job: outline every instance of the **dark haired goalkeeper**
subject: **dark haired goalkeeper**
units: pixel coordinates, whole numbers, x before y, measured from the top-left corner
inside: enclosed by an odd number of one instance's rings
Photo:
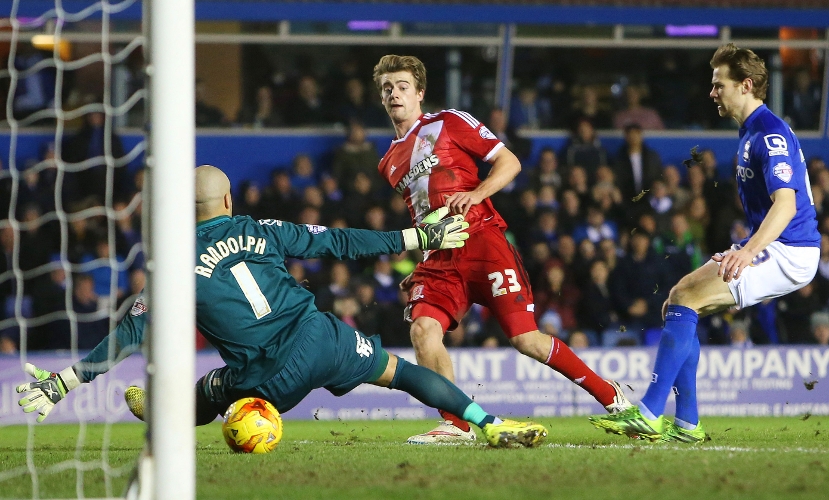
[[[407,249],[438,250],[463,247],[468,225],[460,215],[443,218],[447,211],[437,212],[418,227],[392,232],[327,228],[323,226],[301,225],[270,219],[257,221],[245,216],[233,217],[229,179],[220,169],[207,165],[196,168],[196,323],[201,332],[215,346],[227,366],[212,370],[196,382],[196,426],[212,422],[230,403],[242,397],[255,396],[271,401],[281,413],[289,411],[315,388],[324,387],[336,396],[344,395],[363,382],[403,390],[430,406],[452,411],[480,427],[493,447],[516,442],[531,447],[547,435],[543,425],[501,420],[489,415],[446,378],[384,351],[377,336],[367,337],[329,313],[320,313],[314,305],[314,296],[291,277],[284,264],[287,257],[312,258],[327,256],[343,259],[402,252]],[[19,386],[16,391],[28,393],[20,402],[26,412],[38,411],[41,422],[68,391],[106,371],[112,366],[110,350],[114,351],[116,362],[136,350],[142,342],[147,309],[141,296],[113,333],[78,363],[55,374],[27,364],[25,370],[39,380]],[[142,419],[144,392],[136,388],[126,393],[132,412]]]

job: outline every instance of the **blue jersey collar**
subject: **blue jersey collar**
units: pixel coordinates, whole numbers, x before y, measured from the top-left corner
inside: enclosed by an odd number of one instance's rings
[[[208,229],[219,225],[230,219],[230,217],[226,215],[222,215],[206,220],[197,223],[196,228],[198,230]]]
[[[744,131],[750,128],[753,123],[759,115],[768,110],[767,106],[765,104],[761,104],[756,110],[752,112],[749,116],[744,122],[740,130],[741,136]]]

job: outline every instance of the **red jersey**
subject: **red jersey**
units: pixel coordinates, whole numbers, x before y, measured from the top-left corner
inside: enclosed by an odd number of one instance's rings
[[[422,115],[402,138],[393,140],[388,151],[378,165],[379,172],[397,192],[403,195],[410,211],[413,221],[420,222],[425,215],[445,205],[445,199],[454,193],[473,191],[480,183],[475,158],[487,161],[505,145],[486,127],[467,112],[451,109],[435,113]],[[504,231],[506,224],[488,198],[470,208],[465,220],[470,223],[469,233],[474,233],[482,226],[496,225]]]

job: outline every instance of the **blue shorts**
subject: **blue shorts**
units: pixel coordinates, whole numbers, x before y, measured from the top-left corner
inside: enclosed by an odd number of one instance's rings
[[[267,381],[237,397],[258,396],[270,401],[280,413],[288,412],[314,389],[324,388],[336,396],[344,395],[362,383],[372,382],[378,379],[388,365],[388,355],[382,347],[379,336],[366,336],[329,313],[318,313],[303,325],[299,331],[290,356],[281,371]]]

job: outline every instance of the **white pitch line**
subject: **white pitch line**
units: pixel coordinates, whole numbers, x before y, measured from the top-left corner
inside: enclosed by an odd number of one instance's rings
[[[696,445],[690,444],[686,446],[668,445],[645,443],[637,445],[632,444],[586,445],[566,444],[556,443],[550,443],[542,447],[569,449],[616,449],[631,450],[635,448],[647,450],[709,451],[724,452],[755,453],[805,453],[824,454],[829,453],[829,450],[797,447],[797,448],[754,448],[727,446],[711,445]]]

